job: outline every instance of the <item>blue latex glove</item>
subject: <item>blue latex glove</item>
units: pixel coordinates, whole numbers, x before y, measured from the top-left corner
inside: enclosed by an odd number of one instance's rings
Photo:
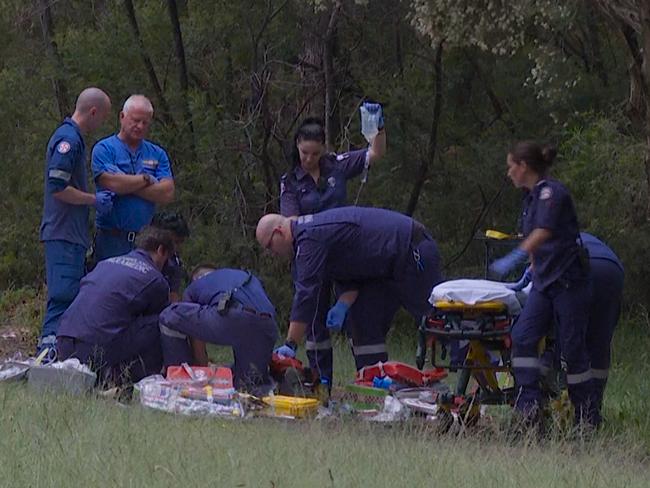
[[[520,264],[526,262],[528,258],[528,254],[524,251],[518,248],[501,258],[496,260],[490,265],[489,270],[490,274],[496,278],[501,279],[514,269]]]
[[[115,193],[111,191],[103,190],[96,193],[96,198],[94,206],[98,214],[107,214],[111,212],[113,207],[113,198],[115,197]]]
[[[384,122],[382,106],[378,103],[365,102],[361,105],[370,113],[379,115],[377,129],[380,130],[384,128]]]
[[[533,274],[531,267],[532,266],[528,266],[524,272],[522,276],[517,282],[511,283],[506,283],[505,286],[510,289],[514,291],[520,291],[524,289],[530,282],[532,280]]]
[[[274,350],[274,353],[284,357],[293,358],[295,358],[296,354],[296,351],[297,347],[296,347],[292,344],[288,342],[283,345],[279,347]]]
[[[350,307],[349,305],[341,301],[337,301],[335,305],[329,310],[327,315],[326,324],[327,328],[334,331],[340,331],[342,327],[346,317],[348,311]]]

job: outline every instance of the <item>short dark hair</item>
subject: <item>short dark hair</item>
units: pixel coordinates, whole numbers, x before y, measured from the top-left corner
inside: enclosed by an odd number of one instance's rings
[[[294,134],[294,143],[292,149],[292,161],[295,166],[300,166],[300,155],[297,146],[300,141],[315,141],[325,145],[325,132],[323,123],[321,119],[314,117],[305,118]]]
[[[521,141],[514,145],[509,152],[515,162],[520,163],[523,161],[535,171],[539,174],[544,174],[553,163],[557,153],[555,146],[549,144],[545,145],[541,145],[533,141]]]
[[[143,228],[138,234],[135,241],[136,248],[151,252],[155,252],[161,245],[163,249],[171,254],[175,252],[174,235],[172,231],[155,227],[150,225]]]
[[[189,227],[186,221],[179,212],[171,211],[161,211],[156,213],[153,217],[150,225],[155,227],[173,232],[177,237],[184,238],[189,237],[190,233]]]
[[[201,271],[205,271],[209,270],[210,272],[216,270],[217,268],[214,264],[210,263],[201,263],[193,268],[190,274],[190,277],[193,282],[197,279],[197,275],[201,273]]]

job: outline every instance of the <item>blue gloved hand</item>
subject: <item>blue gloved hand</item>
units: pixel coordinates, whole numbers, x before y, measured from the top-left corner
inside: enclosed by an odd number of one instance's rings
[[[382,106],[378,103],[364,102],[362,105],[369,113],[374,114],[378,114],[378,122],[377,129],[381,131],[384,127],[384,122]]]
[[[297,349],[297,345],[291,341],[287,341],[285,344],[275,349],[273,352],[281,356],[291,358],[295,358]]]
[[[528,258],[528,254],[524,251],[518,248],[517,248],[505,256],[494,261],[489,268],[489,273],[496,278],[501,279],[514,269],[520,264],[525,262]]]
[[[532,280],[533,274],[531,266],[528,266],[524,272],[522,276],[517,282],[511,283],[506,283],[505,286],[510,289],[514,291],[520,291],[524,289],[530,282]]]
[[[113,207],[113,198],[115,197],[115,193],[107,190],[103,190],[96,193],[96,198],[94,206],[98,214],[107,214],[111,212]]]
[[[350,307],[349,305],[341,301],[337,301],[335,305],[328,311],[326,322],[326,325],[329,330],[340,331],[342,327],[346,317],[348,311]]]

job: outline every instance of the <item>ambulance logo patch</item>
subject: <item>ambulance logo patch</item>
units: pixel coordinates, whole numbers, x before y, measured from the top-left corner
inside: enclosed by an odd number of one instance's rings
[[[327,181],[327,182],[330,187],[334,188],[336,184],[336,181],[334,177],[332,176],[330,176]]]
[[[57,148],[57,152],[61,153],[59,154],[64,154],[68,153],[71,148],[71,146],[68,142],[64,141],[63,141],[58,144]]]
[[[552,197],[552,191],[550,187],[544,187],[540,192],[539,200],[546,200]]]

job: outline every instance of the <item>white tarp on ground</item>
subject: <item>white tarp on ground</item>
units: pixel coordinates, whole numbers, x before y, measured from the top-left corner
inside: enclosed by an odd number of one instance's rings
[[[433,306],[438,301],[449,301],[462,302],[469,305],[474,305],[481,302],[494,301],[504,302],[512,315],[518,315],[522,308],[516,293],[508,288],[501,282],[478,279],[460,279],[444,282],[439,284],[433,288],[429,301]]]

